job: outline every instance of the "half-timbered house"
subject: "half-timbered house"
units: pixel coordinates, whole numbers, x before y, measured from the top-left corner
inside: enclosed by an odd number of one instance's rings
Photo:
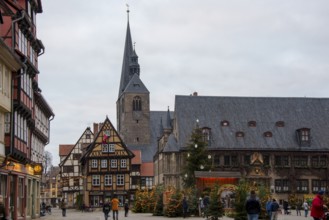
[[[85,192],[83,200],[85,204],[90,205],[97,208],[116,194],[121,203],[130,198],[130,182],[131,162],[134,155],[127,147],[108,118],[107,116],[97,133],[95,131],[95,137],[93,142],[88,146],[81,159],[81,164],[83,175],[85,178]]]
[[[59,165],[60,169],[60,174],[62,190],[61,194],[62,198],[65,198],[69,207],[73,207],[76,204],[78,195],[82,196],[84,193],[84,177],[82,174],[80,167],[80,160],[84,150],[94,139],[94,135],[89,126],[83,133],[74,146],[68,145],[64,145],[62,151],[66,151],[66,157],[63,156]]]

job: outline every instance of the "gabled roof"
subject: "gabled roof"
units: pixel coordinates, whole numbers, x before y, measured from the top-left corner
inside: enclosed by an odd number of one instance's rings
[[[63,166],[70,156],[70,155],[74,149],[79,145],[77,144],[81,144],[81,148],[82,148],[88,143],[83,143],[83,139],[86,135],[87,134],[93,135],[93,134],[89,127],[87,127],[78,140],[75,145],[68,145],[71,147],[67,147],[66,151],[66,155],[62,155],[66,157],[60,162],[59,166]],[[81,151],[83,150],[81,149],[80,149]],[[61,145],[60,146],[61,148]]]
[[[118,133],[111,122],[110,121],[108,117],[107,116],[99,131],[95,136],[94,141],[87,147],[85,152],[82,156],[80,160],[82,162],[84,162],[90,155],[93,152],[94,148],[102,144],[105,136],[104,133],[105,130],[110,129],[112,134],[114,135],[110,135],[108,139],[106,136],[106,141],[108,141],[108,143],[115,143],[121,145],[122,148],[127,152],[128,156],[128,157],[132,158],[135,156],[131,150],[127,148],[127,147]]]
[[[178,139],[177,144],[179,148],[184,148],[189,141],[193,128],[194,130],[198,118],[200,128],[207,127],[211,129],[211,136],[209,149],[252,150],[285,150],[298,151],[302,148],[303,151],[314,151],[329,150],[329,135],[326,134],[329,129],[329,98],[312,98],[246,97],[227,97],[205,96],[181,96],[177,95],[175,98],[175,125],[177,125],[176,135]],[[311,133],[311,141],[309,146],[300,146],[297,141],[296,130],[301,128],[309,128]],[[256,121],[256,127],[248,126],[248,121]],[[272,137],[265,137],[263,133],[268,131],[272,133]],[[228,121],[230,126],[222,126],[220,121]],[[275,126],[278,121],[285,122],[283,127]],[[236,137],[236,132],[243,132],[245,137]]]
[[[142,162],[141,169],[141,174],[139,174],[143,177],[144,176],[154,176],[154,168],[153,164],[154,166],[153,162],[144,162],[143,164]]]
[[[141,80],[139,76],[136,74],[135,73],[127,85],[123,93],[149,93],[148,89],[146,88],[144,84]]]

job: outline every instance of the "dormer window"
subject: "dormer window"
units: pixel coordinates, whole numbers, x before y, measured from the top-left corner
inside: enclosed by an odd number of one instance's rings
[[[284,121],[277,121],[276,124],[277,127],[284,127],[285,125]]]
[[[297,130],[296,131],[297,136],[297,140],[299,144],[299,145],[303,146],[304,145],[310,145],[311,138],[310,137],[310,129],[308,128],[302,128]]]
[[[244,137],[245,136],[244,132],[240,131],[239,131],[237,132],[236,133],[236,137]]]
[[[209,146],[210,146],[211,134],[211,129],[207,127],[203,127],[205,128],[202,128],[202,133],[203,141]]]
[[[249,127],[256,127],[256,121],[249,121],[248,124]]]
[[[272,132],[268,131],[264,132],[264,137],[272,137]]]
[[[229,122],[225,120],[223,121],[221,121],[221,126],[225,127],[229,126]]]

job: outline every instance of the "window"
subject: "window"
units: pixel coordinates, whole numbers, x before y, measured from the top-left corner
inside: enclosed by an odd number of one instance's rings
[[[307,167],[308,163],[308,157],[306,156],[294,156],[293,159],[293,165],[296,167]]]
[[[75,160],[79,160],[81,158],[81,154],[73,154],[73,159]]]
[[[74,166],[63,166],[63,173],[75,172],[74,171]]]
[[[92,175],[92,185],[95,186],[99,186],[100,184],[100,175]]]
[[[127,166],[127,160],[125,159],[121,159],[121,168],[126,168]]]
[[[310,144],[311,139],[310,136],[310,129],[308,128],[301,128],[296,131],[297,137],[297,142],[298,142],[300,146],[309,146]]]
[[[151,188],[153,185],[153,178],[151,177],[142,177],[141,180],[141,187]]]
[[[109,148],[108,150],[109,147],[108,144],[102,144],[102,152],[105,153],[109,152]]]
[[[327,157],[325,156],[312,156],[311,161],[311,166],[317,168],[322,167],[326,167],[327,161]]]
[[[234,167],[238,166],[238,157],[234,155],[233,156],[227,155],[225,155],[224,158],[224,166],[230,166]]]
[[[86,134],[86,139],[91,139],[91,135],[90,134]]]
[[[208,146],[212,145],[210,144],[211,142],[211,129],[206,127],[204,128],[202,128],[202,134],[203,142],[205,142]]]
[[[251,156],[249,155],[245,155],[244,158],[244,165],[250,165],[251,161]]]
[[[118,174],[117,177],[117,185],[124,185],[124,175],[122,174]]]
[[[142,109],[141,98],[139,96],[135,96],[137,97],[134,97],[133,102],[133,111],[141,111]]]
[[[312,182],[312,193],[316,193],[321,190],[322,190],[326,191],[327,187],[326,181],[324,180],[319,180],[313,179]]]
[[[79,178],[75,178],[74,181],[74,186],[79,186],[80,185]]]
[[[249,121],[248,124],[249,127],[256,127],[256,121]]]
[[[289,165],[289,160],[288,156],[275,156],[275,166],[284,167],[290,166]]]
[[[219,154],[215,154],[214,157],[214,165],[215,167],[219,167],[220,165],[220,155]]]
[[[108,165],[107,164],[108,160],[107,162],[107,159],[102,159],[101,162],[101,168],[107,168]]]
[[[92,169],[93,168],[97,168],[98,167],[97,160],[96,159],[92,159],[91,164]]]
[[[298,180],[297,178],[296,183],[296,191],[302,193],[308,193],[308,180],[300,179]]]
[[[117,168],[117,160],[116,159],[112,159],[111,162],[111,168]]]
[[[108,151],[112,153],[115,152],[115,145],[114,144],[110,144],[108,145],[109,149]]]
[[[272,137],[272,132],[268,131],[264,132],[264,137]]]
[[[244,132],[240,131],[236,132],[236,137],[244,137]]]
[[[112,175],[105,175],[104,178],[104,184],[105,186],[109,186],[112,185]]]
[[[277,121],[276,124],[277,127],[284,127],[285,125],[284,121]]]
[[[290,184],[289,180],[285,179],[279,179],[275,180],[275,191],[278,193],[285,192],[289,192],[290,190]]]
[[[263,155],[263,164],[266,165],[270,165],[270,156],[268,155]]]
[[[229,122],[225,120],[223,121],[221,121],[221,126],[225,127],[229,126]]]

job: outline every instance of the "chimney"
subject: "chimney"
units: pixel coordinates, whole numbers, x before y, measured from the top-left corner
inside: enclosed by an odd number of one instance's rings
[[[197,92],[193,92],[193,96],[198,96],[198,93]]]
[[[94,134],[97,134],[99,129],[99,127],[98,123],[93,123],[93,126]]]

